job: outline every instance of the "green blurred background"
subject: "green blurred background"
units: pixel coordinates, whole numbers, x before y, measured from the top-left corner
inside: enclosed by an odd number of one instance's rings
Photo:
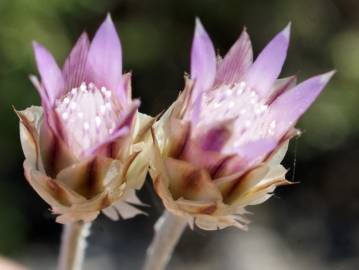
[[[122,41],[125,71],[133,71],[134,96],[141,98],[143,112],[154,115],[168,107],[183,86],[183,73],[189,70],[189,56],[195,16],[200,17],[220,54],[224,54],[246,26],[251,37],[256,55],[270,39],[291,20],[292,24],[291,44],[282,76],[298,73],[300,82],[312,75],[336,69],[337,74],[315,104],[298,125],[304,132],[302,136],[292,142],[285,164],[290,170],[287,177],[301,181],[300,185],[283,188],[266,204],[251,208],[253,225],[248,233],[231,229],[219,232],[187,231],[180,244],[168,269],[277,269],[359,269],[359,183],[357,173],[359,162],[359,16],[359,2],[354,0],[303,0],[299,1],[277,0],[272,1],[208,0],[157,1],[73,0],[0,0],[0,117],[1,121],[0,146],[0,253],[28,265],[33,269],[54,269],[61,226],[55,223],[46,205],[26,183],[22,168],[23,157],[18,136],[18,121],[11,106],[22,109],[33,104],[39,104],[39,97],[27,78],[29,74],[36,73],[31,44],[32,39],[40,42],[50,49],[60,64],[84,28],[92,35],[105,17],[107,12],[111,12]],[[148,217],[137,217],[133,220],[114,223],[102,217],[95,222],[90,242],[87,269],[139,269],[152,234],[152,226],[161,211],[161,205],[148,182],[140,194],[145,202],[154,205]]]

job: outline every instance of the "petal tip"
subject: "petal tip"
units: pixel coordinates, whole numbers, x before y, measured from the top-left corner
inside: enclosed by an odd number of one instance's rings
[[[46,54],[46,53],[51,55],[52,56],[49,50],[46,48],[40,43],[34,40],[33,42],[32,40],[32,45],[34,53],[36,58],[44,53]]]
[[[201,21],[197,16],[195,19],[195,34],[202,35],[203,33],[207,33],[206,32]]]
[[[329,72],[328,72],[322,75],[321,74],[320,80],[323,84],[327,84],[332,77],[333,77],[336,72],[336,70],[334,70]]]
[[[288,40],[290,39],[291,26],[291,22],[289,22],[282,32],[283,36]]]
[[[111,29],[117,33],[115,27],[115,25],[113,21],[112,17],[110,13],[107,13],[106,17],[100,26],[98,30],[99,33],[100,29]]]
[[[44,49],[44,46],[40,43],[34,40],[33,39],[32,44],[33,50],[35,51],[39,49]]]
[[[243,38],[250,39],[249,35],[247,31],[247,27],[245,25],[242,29],[242,31],[238,39],[240,39],[242,37]]]
[[[89,37],[87,32],[85,31],[83,31],[80,36],[79,39],[82,39],[89,40]]]
[[[139,108],[141,104],[141,103],[140,99],[137,99],[133,100],[134,107],[135,107]]]
[[[113,22],[112,17],[110,13],[107,13],[105,20],[106,23],[110,23],[113,24]]]

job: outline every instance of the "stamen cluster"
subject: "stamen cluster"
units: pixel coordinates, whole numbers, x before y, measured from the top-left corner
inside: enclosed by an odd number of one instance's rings
[[[65,96],[60,99],[56,100],[56,106],[55,110],[59,114],[63,128],[65,129],[66,139],[70,147],[78,151],[77,155],[81,155],[82,152],[103,142],[107,137],[113,133],[119,118],[120,111],[118,108],[118,102],[112,98],[112,92],[103,86],[99,90],[94,83],[87,84],[83,81],[80,86],[69,91]]]

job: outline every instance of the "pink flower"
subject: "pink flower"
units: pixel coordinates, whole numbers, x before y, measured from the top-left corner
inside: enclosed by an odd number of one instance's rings
[[[245,213],[245,206],[260,203],[268,199],[276,186],[290,183],[285,180],[286,170],[279,164],[285,154],[288,140],[297,134],[294,126],[300,117],[314,101],[332,76],[333,72],[313,77],[297,85],[295,76],[278,80],[287,52],[290,33],[290,25],[274,37],[253,62],[253,55],[249,36],[245,30],[223,59],[217,61],[213,44],[198,19],[192,45],[190,78],[186,78],[186,87],[178,99],[163,116],[154,133],[154,138],[157,146],[151,172],[156,190],[169,211],[184,216],[204,229],[214,229],[233,225],[245,229],[247,221],[239,214]]]
[[[131,73],[122,75],[122,55],[121,44],[110,16],[100,26],[91,44],[86,33],[82,34],[66,60],[62,70],[57,65],[52,55],[41,45],[35,42],[33,46],[37,65],[41,78],[41,84],[34,75],[30,77],[40,95],[42,107],[31,107],[18,113],[21,121],[21,138],[26,159],[24,164],[26,176],[29,182],[44,200],[51,205],[54,213],[62,215],[56,219],[60,222],[70,222],[78,220],[90,221],[95,218],[102,209],[113,218],[118,218],[117,211],[125,218],[141,212],[124,202],[139,203],[135,196],[134,190],[142,185],[148,167],[143,142],[152,123],[152,118],[138,113],[139,101],[131,99]]]

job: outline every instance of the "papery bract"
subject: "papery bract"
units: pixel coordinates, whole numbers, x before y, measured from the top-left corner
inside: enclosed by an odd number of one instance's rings
[[[333,74],[331,72],[311,78],[297,85],[295,76],[282,79],[278,79],[286,56],[290,33],[290,25],[274,37],[253,62],[253,54],[249,37],[245,29],[223,59],[217,61],[212,43],[201,23],[197,19],[192,48],[190,77],[186,79],[186,87],[179,97],[158,122],[153,132],[154,146],[150,172],[157,192],[170,212],[187,218],[191,225],[195,224],[201,228],[210,230],[230,226],[246,229],[248,221],[243,216],[246,206],[262,203],[270,197],[277,185],[291,184],[285,179],[286,169],[280,164],[286,152],[289,140],[299,132],[293,127],[301,115],[305,112],[322,90]]]
[[[26,177],[30,184],[51,207],[54,213],[58,215],[57,221],[63,223],[78,221],[91,221],[102,211],[114,219],[131,217],[142,212],[132,205],[141,204],[134,191],[142,186],[148,168],[149,130],[153,122],[152,118],[138,112],[140,101],[131,99],[131,73],[122,75],[122,51],[119,38],[109,14],[100,27],[91,44],[86,33],[82,34],[66,60],[62,70],[57,65],[52,55],[41,45],[34,42],[33,46],[37,65],[41,78],[41,82],[34,76],[30,77],[41,97],[42,107],[33,106],[17,113],[20,119],[20,132],[22,145],[26,158],[24,165]]]

